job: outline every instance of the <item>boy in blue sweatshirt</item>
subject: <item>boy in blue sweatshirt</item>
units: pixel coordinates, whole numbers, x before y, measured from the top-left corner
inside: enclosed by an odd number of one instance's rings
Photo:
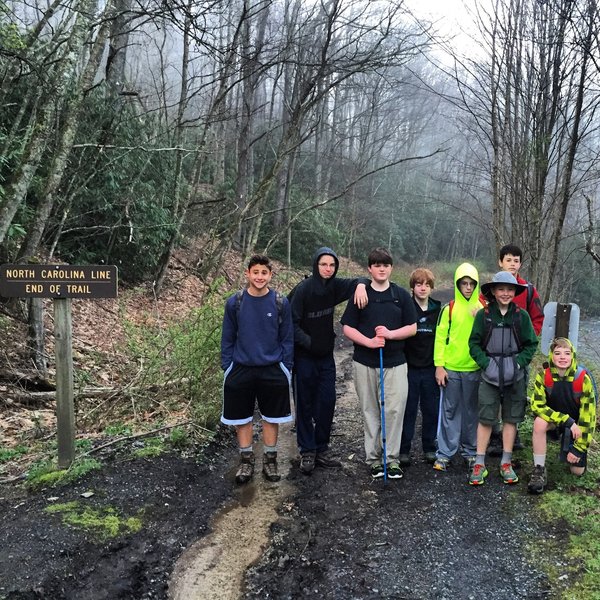
[[[280,296],[268,287],[272,277],[272,267],[267,256],[255,255],[250,259],[246,273],[248,285],[241,295],[235,294],[226,301],[223,323],[221,346],[221,364],[224,371],[224,383],[222,423],[235,426],[240,452],[240,464],[236,474],[236,483],[241,484],[249,482],[254,472],[253,433],[253,418],[256,402],[262,417],[263,425],[263,474],[268,481],[276,481],[280,479],[277,466],[277,443],[279,423],[292,421],[289,392],[293,362],[293,327],[290,307],[287,299]]]

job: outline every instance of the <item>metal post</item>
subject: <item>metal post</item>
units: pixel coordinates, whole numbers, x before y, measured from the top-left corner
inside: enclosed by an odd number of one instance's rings
[[[571,304],[566,304],[558,303],[556,311],[555,337],[559,337],[570,338],[570,334],[569,332],[570,326],[571,308]]]

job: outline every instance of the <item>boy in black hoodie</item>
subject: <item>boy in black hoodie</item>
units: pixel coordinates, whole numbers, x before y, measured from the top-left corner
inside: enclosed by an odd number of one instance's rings
[[[333,325],[334,310],[336,305],[349,299],[355,290],[355,301],[361,309],[367,304],[366,285],[369,279],[337,279],[336,275],[339,267],[339,260],[332,248],[322,247],[316,252],[313,262],[313,275],[300,283],[295,289],[291,299],[291,306],[294,329],[295,352],[294,357],[294,395],[296,407],[297,442],[301,455],[300,470],[309,475],[316,465],[328,468],[340,467],[341,463],[333,458],[329,450],[329,444],[336,399],[335,383],[336,377],[336,368],[333,354],[335,337]]]
[[[417,316],[417,331],[415,337],[409,337],[405,342],[406,356],[408,367],[408,383],[409,389],[403,425],[399,459],[401,467],[411,463],[410,453],[417,415],[420,407],[422,418],[422,445],[425,461],[435,463],[437,447],[436,443],[439,407],[439,388],[436,381],[433,354],[436,327],[442,303],[429,297],[434,287],[434,275],[429,269],[417,268],[411,273],[409,282]]]

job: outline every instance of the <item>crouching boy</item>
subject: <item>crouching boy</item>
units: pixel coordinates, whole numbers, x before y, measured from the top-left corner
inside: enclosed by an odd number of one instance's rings
[[[561,445],[560,460],[569,464],[571,473],[580,477],[585,473],[587,462],[587,451],[591,442],[596,420],[596,407],[593,386],[590,377],[583,368],[577,366],[574,348],[568,339],[558,337],[551,342],[549,354],[549,366],[540,371],[536,376],[531,404],[531,408],[534,418],[532,439],[534,468],[528,487],[528,492],[539,494],[543,492],[547,484],[546,470],[545,466],[547,441],[545,432],[557,428],[561,435]]]

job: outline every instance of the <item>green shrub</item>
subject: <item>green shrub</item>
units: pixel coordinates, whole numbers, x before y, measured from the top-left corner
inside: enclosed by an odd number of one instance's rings
[[[220,345],[223,309],[225,298],[222,294],[214,292],[206,295],[201,306],[192,312],[188,317],[161,330],[139,326],[129,323],[127,327],[128,337],[128,352],[135,357],[138,362],[144,364],[144,388],[156,386],[161,392],[161,404],[168,405],[169,401],[184,396],[190,405],[192,415],[196,423],[208,429],[215,428],[220,414],[221,402],[222,373],[220,365]]]

